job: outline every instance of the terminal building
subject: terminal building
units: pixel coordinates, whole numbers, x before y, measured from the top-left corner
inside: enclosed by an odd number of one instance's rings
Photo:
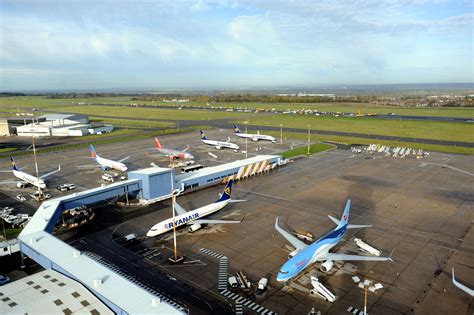
[[[65,210],[84,205],[89,205],[107,201],[122,196],[126,196],[139,199],[141,203],[151,203],[170,198],[172,189],[180,188],[184,193],[190,191],[212,185],[225,182],[232,178],[237,180],[268,172],[288,162],[278,155],[262,155],[217,166],[204,168],[188,174],[174,175],[174,169],[154,167],[128,173],[128,180],[48,200],[42,203],[30,221],[18,237],[21,254],[31,258],[44,268],[61,274],[78,283],[93,294],[102,304],[96,303],[94,307],[98,308],[102,305],[117,314],[185,314],[189,311],[172,298],[161,294],[137,280],[127,278],[115,268],[111,268],[99,258],[86,252],[81,252],[70,245],[55,237],[52,233],[56,224]]]

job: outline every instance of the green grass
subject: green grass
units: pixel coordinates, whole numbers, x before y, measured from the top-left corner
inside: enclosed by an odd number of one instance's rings
[[[231,112],[233,113],[215,111],[193,110],[186,110],[151,108],[120,107],[86,106],[60,106],[53,109],[62,112],[66,112],[92,115],[90,116],[101,115],[113,116],[113,119],[118,119],[126,117],[137,118],[145,118],[173,120],[205,120],[233,118],[236,119],[245,119],[248,117],[254,117],[255,114],[244,113],[246,114]]]
[[[311,134],[311,141],[327,141],[350,145],[363,145],[376,144],[387,145],[393,147],[407,147],[426,150],[427,151],[433,151],[451,153],[474,155],[474,148],[451,146],[435,145],[431,144],[408,142],[384,140],[352,137],[335,136],[329,135]],[[283,135],[284,139],[292,139],[305,140],[307,139],[307,135],[303,133],[292,133],[284,132]],[[281,136],[279,132],[264,132],[277,137]]]
[[[382,135],[417,138],[469,142],[474,142],[474,124],[470,123],[439,122],[435,121],[404,121],[385,119],[379,119],[359,117],[304,116],[302,115],[272,115],[274,116],[259,117],[255,119],[248,120],[250,125],[254,125],[273,126],[278,127],[282,124],[284,128],[292,127],[306,129],[307,125],[311,125],[311,129],[318,130],[335,131],[355,133],[375,135]],[[238,122],[243,124],[243,121]]]
[[[285,158],[290,158],[303,155],[307,155],[308,151],[308,150],[307,146],[303,146],[296,148],[285,151],[281,153],[282,157]],[[329,150],[335,148],[335,146],[323,143],[317,143],[315,144],[311,144],[310,147],[310,155],[321,152]]]
[[[6,239],[9,240],[14,239],[20,234],[21,230],[20,228],[5,228],[5,234],[3,233],[3,229],[0,233],[1,233],[0,236],[1,240],[2,238],[3,240],[6,233]]]
[[[115,126],[129,127],[138,128],[167,128],[174,127],[176,123],[170,122],[147,121],[146,119],[140,120],[121,119],[105,118],[91,116],[90,118],[92,122],[104,124],[111,124]]]
[[[8,147],[4,148],[0,148],[0,153],[2,153],[14,151],[16,150],[16,148]]]

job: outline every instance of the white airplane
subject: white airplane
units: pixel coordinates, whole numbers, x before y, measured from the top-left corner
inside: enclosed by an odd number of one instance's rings
[[[455,275],[454,268],[452,268],[452,281],[454,285],[463,291],[468,294],[472,297],[474,296],[474,290],[460,283],[456,280]]]
[[[242,221],[215,220],[201,219],[202,218],[223,209],[226,205],[232,202],[239,202],[244,200],[232,200],[231,198],[232,180],[229,180],[223,192],[220,196],[220,198],[213,203],[188,212],[175,201],[174,203],[175,209],[178,214],[175,218],[175,228],[184,225],[190,225],[190,231],[195,231],[201,228],[201,224],[210,224],[233,223],[239,223]],[[154,225],[146,234],[149,237],[157,236],[173,229],[173,218],[169,218]]]
[[[234,124],[235,135],[242,138],[248,138],[252,140],[253,141],[265,140],[270,141],[274,143],[276,142],[276,140],[273,136],[267,135],[260,135],[259,131],[257,131],[257,134],[242,133],[236,124]]]
[[[101,157],[97,154],[92,144],[90,144],[91,157],[100,165],[103,170],[115,169],[124,172],[128,169],[126,165],[121,163],[129,158],[129,156],[118,161],[115,161]]]
[[[205,143],[206,144],[213,146],[217,149],[219,150],[222,148],[227,148],[235,150],[238,150],[239,148],[240,147],[236,144],[230,142],[230,137],[229,137],[227,142],[223,142],[214,140],[208,140],[206,136],[202,130],[200,130],[201,136],[201,141]]]
[[[354,225],[348,224],[351,201],[348,199],[343,215],[340,221],[331,216],[327,216],[338,226],[308,246],[290,233],[279,227],[278,222],[278,217],[276,218],[275,229],[293,245],[296,249],[289,254],[289,260],[283,265],[278,273],[276,280],[280,282],[285,282],[298,275],[309,266],[318,261],[323,262],[320,267],[321,271],[325,272],[329,272],[332,268],[334,264],[333,260],[370,261],[392,261],[391,257],[378,257],[340,254],[328,252],[341,241],[347,229],[371,227],[371,225]]]
[[[14,168],[10,171],[0,171],[3,172],[12,172],[14,176],[22,181],[4,181],[0,182],[0,184],[17,184],[17,187],[21,188],[25,187],[30,184],[36,187],[41,188],[46,188],[46,178],[55,173],[60,171],[60,164],[57,170],[51,172],[43,175],[38,178],[37,177],[24,172],[20,169],[17,168],[15,162],[11,156],[11,161]]]

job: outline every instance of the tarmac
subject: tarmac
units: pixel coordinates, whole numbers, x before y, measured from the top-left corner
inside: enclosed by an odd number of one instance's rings
[[[368,297],[368,314],[396,314],[419,313],[423,314],[472,313],[474,309],[473,300],[450,283],[451,268],[455,267],[458,280],[474,288],[474,234],[472,230],[474,191],[474,167],[470,156],[434,153],[426,159],[399,158],[353,154],[347,150],[339,149],[306,158],[301,158],[270,173],[234,183],[233,198],[248,200],[242,203],[234,203],[210,217],[214,219],[243,220],[242,224],[234,224],[209,226],[191,234],[184,229],[179,229],[177,239],[178,251],[186,257],[186,265],[170,265],[166,260],[173,255],[172,233],[152,240],[144,236],[152,224],[172,216],[168,200],[138,212],[119,224],[113,223],[72,239],[71,243],[79,248],[103,255],[131,273],[159,285],[189,288],[176,296],[187,303],[190,290],[205,304],[204,295],[219,302],[219,313],[227,313],[233,302],[225,299],[218,291],[219,260],[200,250],[204,248],[228,257],[228,275],[243,270],[254,285],[262,277],[269,277],[269,288],[263,295],[256,296],[254,291],[235,290],[234,292],[280,314],[306,314],[314,308],[325,314],[344,314],[349,307],[363,309],[364,296],[350,278],[355,275],[381,283],[384,287]],[[382,255],[392,255],[394,262],[336,262],[329,274],[322,274],[317,263],[288,285],[276,282],[275,275],[286,260],[291,247],[274,229],[275,218],[280,216],[280,225],[289,231],[296,229],[305,230],[318,237],[334,227],[327,214],[339,218],[347,198],[352,199],[351,224],[373,224],[373,228],[348,230],[343,243],[332,251],[356,255],[358,251],[353,239],[357,237],[382,251]],[[100,169],[90,169],[81,166],[92,162],[86,149],[71,151],[43,154],[39,156],[40,174],[51,170],[61,163],[62,171],[51,178],[52,195],[62,195],[54,187],[66,182],[76,183],[78,191],[102,185]],[[198,164],[208,166],[244,158],[246,154],[215,149],[200,143],[198,132],[159,137],[162,145],[181,149],[189,144]],[[153,145],[152,139],[98,146],[95,151],[107,158],[118,159],[131,155],[126,164],[133,170],[149,166],[152,159],[144,154],[144,149]],[[214,186],[178,197],[177,201],[186,209],[190,210],[214,201],[224,186]],[[311,274],[315,276],[338,297],[333,304],[309,294]],[[284,145],[249,141],[249,154],[274,154],[298,143],[285,141]],[[244,141],[231,136],[231,131],[212,130],[207,132],[210,139],[226,140],[228,135],[243,147]],[[25,171],[33,171],[32,157],[18,157],[17,165],[31,164]],[[122,237],[131,233],[139,234],[139,241],[125,244]],[[22,190],[2,187],[2,193],[13,197]],[[116,249],[121,255],[114,255],[103,248]],[[166,159],[157,159],[156,164],[167,166]],[[0,161],[3,170],[8,166],[8,159]],[[11,175],[0,173],[0,180],[9,179]],[[197,313],[206,312],[206,306],[199,306]],[[217,160],[209,156],[208,151],[218,155]],[[127,263],[132,256],[135,266]]]

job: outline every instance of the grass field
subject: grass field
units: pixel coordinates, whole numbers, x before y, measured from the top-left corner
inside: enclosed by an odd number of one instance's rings
[[[0,153],[10,152],[16,150],[15,148],[7,147],[5,148],[0,148]]]
[[[303,155],[307,155],[308,154],[308,150],[307,146],[303,146],[296,148],[285,151],[280,154],[285,158],[290,158]],[[314,144],[310,144],[310,151],[309,155],[329,150],[335,148],[335,147],[336,146],[323,143],[318,143]]]
[[[91,116],[90,118],[92,122],[104,124],[111,124],[115,126],[120,126],[126,128],[126,127],[133,128],[170,128],[175,126],[175,124],[171,122],[166,122],[148,121],[145,119],[141,120],[119,119],[104,118]]]
[[[46,108],[52,109],[56,107],[75,106],[80,103],[93,104],[123,104],[121,105],[142,104],[158,106],[174,106],[178,107],[197,106],[207,107],[214,106],[220,106],[228,108],[236,108],[238,107],[252,109],[260,108],[265,109],[269,109],[274,108],[278,110],[285,110],[289,109],[293,110],[302,108],[322,111],[339,112],[356,113],[360,110],[361,113],[386,114],[392,112],[402,115],[436,116],[455,117],[463,117],[474,118],[474,108],[403,108],[396,106],[389,106],[366,103],[336,102],[314,103],[261,103],[257,102],[239,103],[213,103],[207,106],[207,102],[197,102],[179,103],[152,101],[132,101],[130,96],[94,98],[62,99],[47,99],[41,96],[28,96],[26,97],[8,97],[0,98],[0,108],[16,113],[18,107],[31,107],[39,109]]]
[[[455,146],[447,146],[419,143],[395,141],[363,138],[335,136],[329,135],[311,134],[311,142],[315,142],[326,141],[350,145],[363,145],[376,144],[387,145],[393,147],[407,147],[426,150],[427,151],[432,151],[463,154],[474,155],[474,148],[461,147]],[[307,140],[307,134],[301,133],[294,133],[284,132],[283,135],[284,139],[292,139]],[[269,134],[275,136],[278,140],[281,133],[266,131],[265,134]]]
[[[61,106],[53,108],[60,112],[67,112],[92,115],[104,115],[113,116],[119,118],[125,117],[149,119],[184,120],[198,120],[227,119],[233,118],[236,119],[245,119],[248,117],[254,117],[255,114],[241,113],[231,112],[233,113],[213,111],[194,110],[162,109],[157,109],[125,107],[81,106]]]
[[[468,123],[439,122],[433,121],[404,121],[385,119],[379,119],[359,117],[305,116],[307,115],[274,115],[248,120],[250,125],[274,126],[279,127],[281,123],[284,128],[292,127],[306,129],[307,125],[311,125],[311,129],[320,130],[348,132],[354,133],[378,135],[384,135],[417,138],[470,142],[474,142],[474,124]],[[243,121],[238,122],[243,124]]]

